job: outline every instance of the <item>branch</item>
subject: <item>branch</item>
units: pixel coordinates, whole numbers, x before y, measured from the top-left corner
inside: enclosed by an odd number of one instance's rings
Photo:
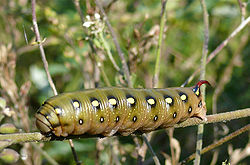
[[[237,110],[229,112],[221,113],[213,115],[208,115],[207,117],[207,121],[201,121],[200,119],[192,118],[188,119],[182,123],[174,125],[175,128],[185,127],[192,126],[200,124],[206,124],[220,122],[226,122],[231,120],[238,119],[250,116],[250,108],[246,108],[246,109]],[[50,137],[46,137],[39,132],[36,132],[32,133],[23,133],[5,134],[1,134],[0,137],[0,141],[9,141],[11,144],[29,142],[38,142],[55,140]],[[84,135],[83,135],[80,137],[84,137],[88,138],[92,136]],[[72,138],[72,135],[71,137],[67,137],[63,139],[62,138],[59,140],[65,140],[69,138]],[[79,138],[79,136],[74,137],[77,138]]]
[[[241,22],[241,24],[226,38],[214,51],[209,54],[208,58],[206,63],[208,64],[212,59],[216,57],[221,50],[226,46],[227,46],[228,42],[240,32],[250,21],[250,15],[248,18]],[[183,86],[184,86],[192,81],[195,76],[200,72],[200,68],[196,70],[182,85]]]
[[[57,95],[57,92],[54,84],[48,69],[48,63],[46,59],[45,53],[43,47],[40,35],[37,23],[35,7],[36,5],[36,0],[32,0],[32,19],[34,32],[36,36],[36,40],[38,44],[40,51],[41,56],[44,66],[47,77],[50,85],[53,91],[54,95]]]
[[[192,126],[200,124],[205,124],[221,122],[226,122],[232,120],[241,118],[248,117],[250,116],[250,108],[247,108],[245,109],[238,110],[222,113],[211,115],[209,115],[208,114],[206,122],[205,120],[201,121],[200,119],[195,118],[191,118],[179,124],[177,124],[173,127],[178,128],[183,127]]]
[[[147,145],[149,149],[149,150],[151,153],[153,157],[153,159],[155,163],[155,165],[160,165],[160,162],[158,158],[153,150],[153,149],[146,135],[147,134],[143,134],[142,136],[144,141]]]
[[[249,130],[250,130],[250,124],[249,124],[245,126],[240,129],[239,129],[236,131],[223,138],[218,141],[217,141],[214,143],[202,149],[201,154],[203,154],[221,145],[226,142],[243,133]],[[195,155],[196,154],[194,154],[190,155],[188,158],[184,159],[181,163],[180,161],[180,164],[185,164],[190,161],[194,159]]]
[[[47,77],[51,88],[52,88],[54,95],[56,95],[58,94],[56,89],[55,84],[54,84],[48,69],[48,62],[47,62],[45,54],[41,40],[41,39],[37,23],[36,14],[36,9],[35,11],[36,4],[36,0],[32,0],[31,2],[32,12],[32,18],[33,26],[36,37],[37,42],[39,47],[42,60]],[[73,153],[75,161],[77,165],[81,163],[79,162],[74,148],[73,142],[70,138],[69,140],[69,144]]]
[[[166,23],[166,14],[167,10],[166,8],[167,4],[167,0],[165,0],[164,2],[163,0],[162,7],[162,13],[160,25],[160,30],[158,42],[157,52],[156,56],[155,71],[153,79],[153,88],[158,87],[158,83],[160,68],[160,60],[162,45],[163,36],[165,21]]]

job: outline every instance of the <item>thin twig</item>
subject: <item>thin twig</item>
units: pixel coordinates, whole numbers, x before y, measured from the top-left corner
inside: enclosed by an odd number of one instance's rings
[[[200,78],[201,80],[205,80],[206,70],[206,62],[208,49],[209,35],[209,16],[208,14],[206,5],[205,0],[202,0],[200,1],[203,13],[204,27],[204,39],[202,55],[201,62],[201,69]],[[203,143],[202,139],[204,130],[204,125],[202,124],[200,125],[198,125],[197,139],[196,144],[196,152],[194,165],[199,165],[200,163],[200,154],[202,147],[202,143]],[[205,86],[203,86],[201,87],[201,91],[202,95],[204,101],[205,99]]]
[[[153,86],[154,88],[158,87],[159,74],[160,70],[160,60],[162,47],[163,35],[166,19],[166,14],[167,10],[166,8],[167,4],[167,0],[165,0],[164,2],[163,0],[162,7],[162,12],[160,24],[160,30],[158,42],[156,57],[155,69],[154,73],[153,82]]]
[[[32,15],[33,29],[36,36],[36,41],[38,44],[40,51],[41,56],[44,66],[47,77],[50,85],[53,91],[54,95],[55,95],[59,94],[57,92],[54,84],[48,69],[48,63],[46,59],[45,53],[43,48],[40,35],[37,23],[35,7],[36,5],[36,0],[32,0]]]
[[[99,36],[101,43],[105,50],[110,60],[113,65],[113,66],[117,71],[123,75],[123,74],[119,67],[115,61],[112,54],[110,50],[110,48],[107,42],[104,38],[103,33],[99,33]]]
[[[212,52],[209,55],[207,59],[207,64],[214,58],[215,58],[222,49],[226,46],[227,46],[228,42],[240,32],[250,21],[250,16],[242,22],[241,23],[225,40]],[[182,86],[186,86],[185,85],[190,83],[196,75],[197,74],[200,72],[200,68],[198,68],[182,85]]]
[[[171,154],[171,161],[172,165],[176,165],[176,164],[178,161],[180,156],[180,152],[178,153],[179,152],[175,152],[177,151],[177,147],[174,143],[173,140],[174,142],[174,138],[173,136],[174,132],[174,128],[170,128],[172,129],[168,129],[167,132],[167,133],[169,137],[170,152]],[[178,145],[179,151],[180,149]]]
[[[111,85],[111,84],[105,71],[104,68],[103,64],[98,55],[95,54],[94,56],[97,64],[97,68],[98,67],[100,71],[104,81],[107,86],[110,87]]]
[[[40,51],[41,56],[44,66],[47,77],[51,88],[52,88],[54,95],[56,95],[58,94],[52,79],[48,69],[48,62],[47,62],[45,54],[41,40],[41,39],[37,23],[36,12],[35,8],[36,6],[36,0],[32,0],[31,3],[32,1],[32,20],[33,24],[34,32],[36,36],[36,40],[38,44]],[[77,165],[81,164],[78,160],[74,147],[73,142],[70,138],[69,141],[69,143],[73,153],[75,160],[75,161]]]
[[[222,145],[222,144],[226,142],[243,133],[249,130],[250,130],[250,124],[249,124],[245,126],[240,129],[239,129],[225,137],[202,149],[201,154],[203,154],[217,147]],[[181,162],[179,163],[181,164],[185,164],[190,161],[194,159],[195,157],[195,153],[193,153],[193,154],[189,156],[189,157],[185,159]]]
[[[77,11],[80,16],[80,18],[83,25],[84,22],[84,16],[81,10],[79,1],[81,0],[73,0],[75,7]]]
[[[115,45],[119,56],[121,60],[124,73],[125,73],[125,77],[128,84],[128,87],[132,87],[132,84],[130,79],[130,75],[126,60],[119,44],[118,41],[117,37],[112,27],[104,10],[101,3],[100,4],[99,0],[95,0],[96,5],[97,5],[100,10],[106,24],[110,32]]]
[[[153,150],[151,145],[148,140],[146,134],[143,134],[142,136],[144,141],[145,141],[153,157],[153,159],[156,165],[160,165],[159,159],[158,158]]]
[[[221,113],[213,115],[208,115],[206,121],[195,118],[190,118],[183,122],[179,124],[174,125],[174,128],[180,128],[197,125],[200,124],[206,124],[220,122],[226,122],[231,120],[243,118],[248,117],[250,116],[250,108],[246,108],[246,109],[237,110],[229,112]],[[39,132],[35,132],[33,133],[21,133],[5,134],[1,134],[0,137],[0,141],[9,141],[13,144],[17,143],[32,142],[38,142],[54,140],[50,137],[47,137],[43,135]],[[81,136],[84,137],[89,138],[90,136],[85,135]],[[80,137],[75,137],[78,138]]]
[[[68,141],[72,151],[74,159],[77,165],[81,165],[81,161],[78,160],[78,157],[74,147],[74,144],[72,139],[69,139]]]

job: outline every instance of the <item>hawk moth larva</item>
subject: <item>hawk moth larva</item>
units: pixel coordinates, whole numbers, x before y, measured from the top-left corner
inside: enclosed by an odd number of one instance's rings
[[[126,136],[136,131],[147,132],[160,128],[165,128],[170,127],[191,117],[197,117],[203,120],[206,119],[206,107],[200,92],[200,86],[203,84],[209,84],[209,81],[201,80],[193,87],[179,87],[160,89],[161,88],[147,89],[137,89],[114,87],[98,88],[68,93],[65,93],[52,97],[45,101],[36,114],[36,124],[39,130],[44,134],[48,136],[54,135],[57,137],[67,137],[68,135],[79,136],[85,134],[96,136],[102,135],[105,136],[111,136],[117,133]]]

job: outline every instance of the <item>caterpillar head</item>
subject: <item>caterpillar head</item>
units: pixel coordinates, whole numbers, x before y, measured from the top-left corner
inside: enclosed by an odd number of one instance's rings
[[[74,126],[74,124],[69,124],[69,122],[73,123],[73,118],[71,117],[68,118],[65,112],[66,109],[70,109],[64,104],[67,100],[67,93],[66,96],[62,95],[58,95],[51,98],[45,101],[43,105],[39,108],[35,116],[36,118],[36,124],[37,128],[41,131],[42,134],[47,135],[55,134],[57,136],[68,136],[67,131],[70,132]],[[60,99],[55,99],[55,98],[59,98]]]
[[[49,135],[52,133],[52,129],[53,129],[51,124],[50,121],[51,117],[52,119],[51,113],[48,113],[51,111],[51,107],[47,105],[46,101],[39,109],[35,115],[36,119],[36,124],[37,128],[41,131],[42,134]]]

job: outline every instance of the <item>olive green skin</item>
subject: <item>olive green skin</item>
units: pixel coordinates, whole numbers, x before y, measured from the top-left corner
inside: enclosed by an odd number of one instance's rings
[[[201,119],[206,119],[206,110],[205,103],[202,99],[199,88],[195,91],[195,87],[184,87],[160,89],[136,89],[111,87],[109,88],[98,88],[69,93],[64,93],[48,99],[40,108],[35,115],[36,119],[36,125],[41,132],[46,135],[52,134],[58,137],[66,137],[69,135],[80,135],[87,134],[96,136],[100,135],[107,136],[111,136],[117,133],[126,136],[136,131],[147,132],[157,129],[170,127],[191,117],[197,117]],[[109,100],[110,96],[117,99],[115,106],[110,104]],[[170,96],[173,100],[172,104],[166,103],[166,96]],[[91,105],[94,104],[93,99],[97,99],[100,102],[98,107]],[[131,104],[128,100],[129,96],[133,96],[135,103]],[[76,101],[80,102],[80,107],[76,108],[72,103]],[[187,99],[183,100],[181,96],[184,93]],[[148,103],[148,99],[152,99],[150,103]]]

